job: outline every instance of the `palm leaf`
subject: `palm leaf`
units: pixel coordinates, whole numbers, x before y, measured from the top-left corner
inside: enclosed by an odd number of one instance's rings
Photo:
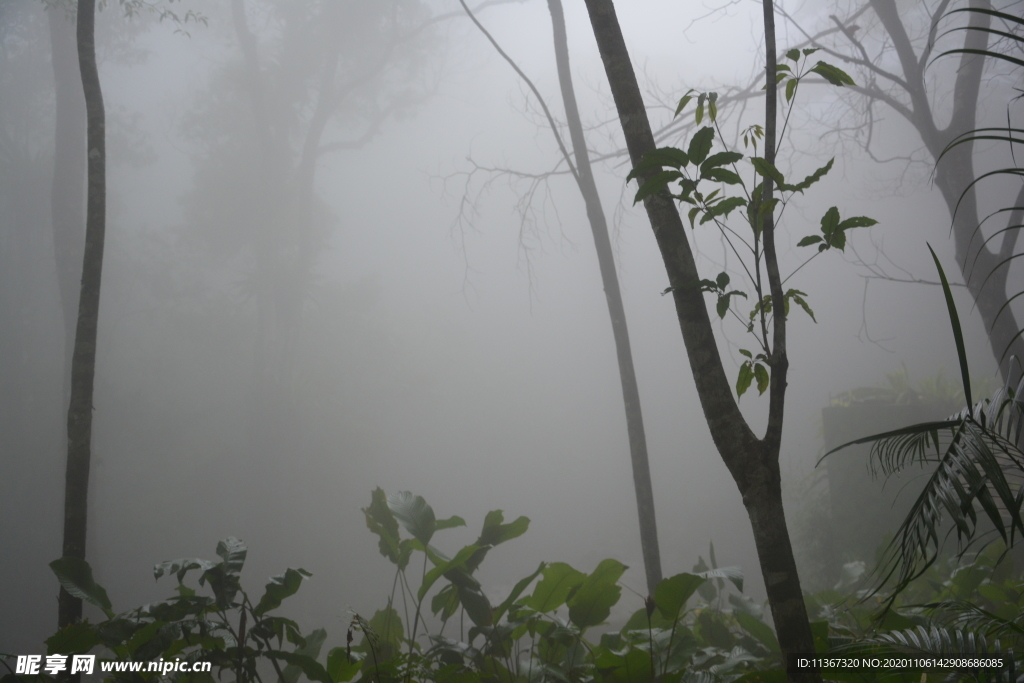
[[[1007,384],[991,398],[974,405],[970,404],[970,381],[965,346],[956,308],[947,279],[939,261],[932,251],[945,296],[968,406],[943,421],[923,423],[862,438],[829,451],[825,457],[851,445],[871,443],[870,460],[872,469],[889,477],[913,465],[934,465],[934,469],[875,570],[876,584],[873,594],[892,584],[886,609],[891,606],[895,597],[934,563],[951,531],[941,531],[948,520],[956,531],[958,551],[962,555],[974,542],[988,537],[978,519],[986,520],[1009,549],[1024,533],[1024,452],[1020,448],[1024,426],[1024,378],[1014,390]]]

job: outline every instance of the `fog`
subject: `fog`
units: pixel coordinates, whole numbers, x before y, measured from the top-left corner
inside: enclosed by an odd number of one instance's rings
[[[87,558],[118,611],[170,595],[174,580],[152,581],[152,565],[167,558],[212,557],[217,540],[236,535],[250,546],[244,585],[258,593],[266,578],[294,566],[313,573],[286,611],[306,628],[324,626],[335,643],[354,612],[369,614],[386,602],[394,577],[362,515],[374,487],[423,495],[440,517],[462,516],[469,527],[440,533],[436,543],[451,552],[474,539],[487,510],[531,518],[527,534],[493,551],[479,572],[485,591],[495,600],[543,561],[565,561],[586,572],[607,556],[628,564],[621,614],[643,606],[644,576],[615,348],[583,201],[565,173],[535,187],[485,169],[543,173],[557,166],[559,152],[531,93],[452,1],[407,1],[421,19],[453,13],[389,55],[387,66],[346,94],[325,126],[321,144],[345,143],[315,159],[308,231],[300,235],[280,220],[302,196],[290,174],[276,198],[263,191],[268,173],[244,84],[243,60],[229,2],[168,5],[180,17],[193,8],[208,21],[180,23],[144,11],[129,20],[116,2],[98,14],[100,72],[108,118],[108,219],[97,359]],[[889,110],[876,120],[874,148],[919,162],[874,163],[853,141],[827,134],[846,102],[819,86],[801,94],[779,164],[805,175],[835,155],[833,172],[787,209],[780,231],[787,273],[806,258],[795,241],[815,231],[827,207],[878,219],[877,226],[852,232],[847,250],[817,257],[790,281],[807,294],[818,324],[798,310],[790,316],[790,375],[782,458],[787,515],[807,584],[821,585],[807,556],[828,507],[816,462],[823,451],[821,412],[842,391],[881,384],[905,367],[914,383],[940,373],[956,382],[957,358],[941,293],[935,286],[868,280],[864,261],[897,264],[918,279],[935,280],[926,241],[954,272],[950,220],[915,131]],[[0,160],[0,470],[0,652],[36,652],[55,627],[58,584],[46,564],[61,555],[64,466],[64,336],[48,207],[53,158],[53,75],[45,10],[38,2],[0,2],[4,52],[0,84],[0,115],[7,148]],[[647,432],[664,575],[690,570],[713,541],[718,564],[742,567],[748,595],[765,600],[746,509],[710,438],[696,394],[660,255],[621,154],[596,166],[623,291]],[[659,95],[670,108],[689,87],[710,90],[748,82],[763,67],[759,4],[748,1],[711,13],[711,3],[618,2],[621,23],[650,106]],[[341,34],[339,80],[381,58],[379,39],[363,23],[372,5],[341,3],[330,20],[311,20],[313,3],[244,2],[268,80],[266,110],[290,127],[275,129],[283,168],[295,171],[315,105],[321,42],[334,25]],[[478,16],[562,117],[547,5],[533,0],[488,6]],[[622,136],[583,3],[566,3],[572,69],[590,146],[606,153],[622,148]],[[974,374],[998,381],[983,325],[967,293],[957,292]],[[691,232],[705,277],[714,277],[725,259],[719,237],[705,225]],[[715,322],[728,375],[736,377],[745,330]],[[759,433],[764,427],[768,398],[750,390],[739,404]],[[785,5],[810,26],[828,24],[823,7]],[[1001,120],[1004,97],[992,97],[980,120]],[[780,21],[780,48],[799,42],[796,30]],[[747,126],[764,115],[756,98],[743,115]],[[671,121],[671,110],[651,108],[655,128]],[[1007,85],[997,79],[983,86],[1001,94]],[[938,64],[937,89],[952,66]]]

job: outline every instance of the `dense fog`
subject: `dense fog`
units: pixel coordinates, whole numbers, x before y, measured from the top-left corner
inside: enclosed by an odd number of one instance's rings
[[[217,541],[234,535],[250,546],[245,585],[258,593],[267,576],[298,566],[314,574],[288,606],[289,616],[340,639],[353,613],[372,614],[391,594],[393,574],[362,514],[375,487],[423,495],[441,518],[459,514],[469,526],[438,534],[436,543],[450,553],[474,539],[488,510],[530,517],[529,532],[490,553],[478,576],[495,601],[542,561],[564,561],[586,572],[607,556],[629,565],[618,619],[643,605],[644,575],[615,347],[586,212],[535,96],[452,0],[413,0],[323,3],[304,0],[106,4],[96,17],[99,70],[107,113],[108,211],[96,372],[87,558],[118,611],[168,596],[174,579],[152,580],[152,565],[176,557],[212,557]],[[832,172],[787,207],[779,227],[782,270],[789,274],[810,255],[796,240],[815,232],[826,209],[873,217],[878,225],[851,231],[848,247],[817,256],[786,284],[805,292],[817,322],[795,307],[789,317],[789,387],[781,460],[787,516],[805,586],[829,586],[822,541],[830,532],[829,481],[816,462],[824,451],[822,410],[844,391],[887,384],[886,373],[906,372],[914,386],[940,375],[957,387],[960,373],[941,288],[878,278],[936,280],[927,241],[957,281],[949,212],[932,180],[933,164],[914,129],[891,109],[876,105],[868,154],[863,101],[854,93],[810,84],[799,91],[779,154],[779,167],[802,177],[835,156]],[[50,24],[42,2],[0,1],[0,544],[0,652],[35,652],[56,627],[57,581],[46,565],[61,555],[67,381],[65,334],[51,217],[55,114]],[[713,548],[718,563],[743,569],[746,592],[761,603],[765,594],[746,510],[713,444],[697,397],[660,255],[636,192],[609,88],[583,2],[565,3],[574,80],[614,246],[641,394],[665,576],[689,570]],[[755,81],[764,64],[760,3],[620,2],[617,10],[655,129],[670,124],[677,101],[689,89],[721,90]],[[485,2],[477,17],[534,83],[560,124],[564,117],[545,2]],[[991,388],[1001,382],[979,313],[962,287],[955,289],[975,379]],[[689,230],[704,278],[726,269],[743,290],[739,266],[710,224]],[[979,123],[1004,121],[1013,79],[996,69],[983,82]],[[711,315],[731,382],[749,345],[743,325]],[[779,3],[804,28],[821,30],[850,3]],[[763,119],[763,99],[718,112],[726,137]],[[956,62],[951,58],[928,67],[941,120]],[[750,389],[738,402],[757,432],[764,430],[768,398]],[[981,188],[982,206],[996,207],[1014,187],[997,179]],[[980,170],[1007,162],[1005,148],[993,144],[975,151]],[[799,27],[779,16],[779,50],[803,43]],[[245,56],[238,10],[258,62]],[[881,29],[865,14],[864,35]]]

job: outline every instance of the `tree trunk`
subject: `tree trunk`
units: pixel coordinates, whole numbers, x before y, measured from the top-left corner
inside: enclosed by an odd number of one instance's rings
[[[84,238],[86,115],[77,51],[73,18],[62,8],[56,5],[47,9],[55,90],[55,128],[54,161],[51,200],[54,252],[59,293],[63,315],[65,346],[63,373],[65,380],[62,409],[66,409],[69,389],[71,360],[75,334]]]
[[[655,588],[662,578],[661,563],[649,462],[638,387],[631,350],[627,324],[606,220],[594,178],[572,83],[564,15],[561,0],[548,0],[553,28],[557,69],[577,170],[578,183],[585,205],[595,244],[615,342],[625,409],[634,485],[638,511],[641,542],[648,593],[653,597]]]
[[[696,284],[700,279],[678,210],[670,198],[656,192],[643,201],[665,264],[690,365],[707,424],[719,452],[739,488],[750,519],[779,642],[785,655],[814,652],[814,645],[784,516],[778,463],[788,362],[785,353],[785,327],[776,325],[771,359],[772,373],[770,391],[769,423],[764,439],[757,439],[741,414],[724,371],[702,293]],[[647,114],[611,0],[585,0],[632,161],[635,167],[645,154],[656,148]],[[781,284],[774,255],[773,228],[770,220],[765,223],[765,255],[772,296],[781,302]],[[790,682],[820,683],[821,677],[816,670],[786,668]],[[768,44],[774,43],[771,0],[764,0]],[[769,107],[766,131],[774,129],[773,110]],[[774,71],[769,69],[769,93],[773,95]],[[640,177],[641,184],[650,176]],[[776,303],[775,311],[784,307]]]
[[[88,487],[91,450],[92,404],[105,225],[105,116],[95,54],[94,35],[95,0],[79,0],[77,24],[78,55],[87,112],[88,187],[85,242],[78,313],[71,371],[71,391],[67,425],[68,443],[65,489],[63,556],[85,559],[86,544]],[[59,597],[59,626],[63,627],[80,620],[82,615],[82,601],[72,596],[62,588]]]
[[[1020,377],[1020,367],[1006,361],[1011,354],[1024,363],[1024,339],[1020,338],[1021,325],[1011,308],[1003,309],[1007,302],[1007,277],[1010,263],[1005,261],[1015,253],[1020,230],[1012,229],[1005,233],[999,250],[988,248],[979,228],[980,218],[976,193],[971,184],[976,179],[973,142],[964,142],[941,156],[947,145],[959,136],[975,128],[978,103],[985,58],[975,52],[962,53],[956,76],[952,100],[953,111],[948,126],[939,129],[931,106],[921,57],[916,53],[900,17],[895,0],[870,0],[870,4],[891,39],[900,62],[910,106],[898,111],[916,128],[930,154],[937,162],[935,180],[950,213],[957,261],[964,279],[987,329],[990,347],[1004,380],[1016,384]],[[971,12],[969,26],[977,30],[965,30],[963,50],[982,51],[989,48],[988,35],[984,30],[990,26],[990,17],[983,12],[993,9],[990,0],[971,0],[969,6],[982,12]],[[1007,227],[1020,224],[1020,212],[1012,212]],[[1024,190],[1013,206],[1024,206]]]

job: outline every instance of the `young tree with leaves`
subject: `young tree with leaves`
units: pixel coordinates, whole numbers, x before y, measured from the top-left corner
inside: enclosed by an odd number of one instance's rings
[[[840,87],[852,82],[844,72],[822,61],[808,68],[806,60],[814,51],[791,50],[785,55],[791,64],[777,64],[773,0],[763,1],[766,61],[766,123],[746,129],[743,142],[755,145],[755,155],[749,158],[755,178],[750,190],[737,165],[745,155],[729,149],[711,154],[717,135],[715,95],[697,94],[699,125],[706,109],[712,124],[694,134],[687,149],[657,148],[636,78],[611,0],[587,0],[589,15],[618,112],[633,168],[629,176],[640,181],[637,202],[642,199],[665,265],[687,354],[698,395],[714,442],[739,489],[750,521],[781,650],[787,654],[815,652],[783,508],[779,463],[789,363],[787,348],[787,313],[792,302],[810,311],[802,291],[785,288],[776,246],[776,217],[790,197],[805,190],[831,169],[831,161],[799,183],[789,183],[774,165],[778,141],[784,131],[777,130],[778,86],[786,80],[785,95],[791,107],[801,79],[814,72]],[[720,318],[730,314],[739,317],[760,348],[756,354],[745,350],[736,385],[738,396],[756,382],[759,392],[769,394],[768,422],[764,435],[759,439],[743,416],[726,375],[704,299],[704,292],[715,294]],[[737,257],[746,249],[743,269],[755,295],[749,317],[733,313],[733,304],[746,294],[730,288],[730,277],[724,272],[713,280],[701,278],[675,201],[688,205],[690,227],[713,223]],[[863,216],[842,220],[836,206],[822,217],[820,233],[803,238],[797,246],[816,247],[818,253],[845,247],[847,230],[875,223]],[[790,669],[790,681],[821,681],[817,671]],[[744,234],[730,227],[726,221],[735,211],[748,225]],[[677,114],[695,97],[689,92],[680,102]],[[764,157],[756,156],[757,143],[763,138]],[[728,187],[739,187],[742,194],[728,197]],[[669,189],[678,183],[678,193]]]

